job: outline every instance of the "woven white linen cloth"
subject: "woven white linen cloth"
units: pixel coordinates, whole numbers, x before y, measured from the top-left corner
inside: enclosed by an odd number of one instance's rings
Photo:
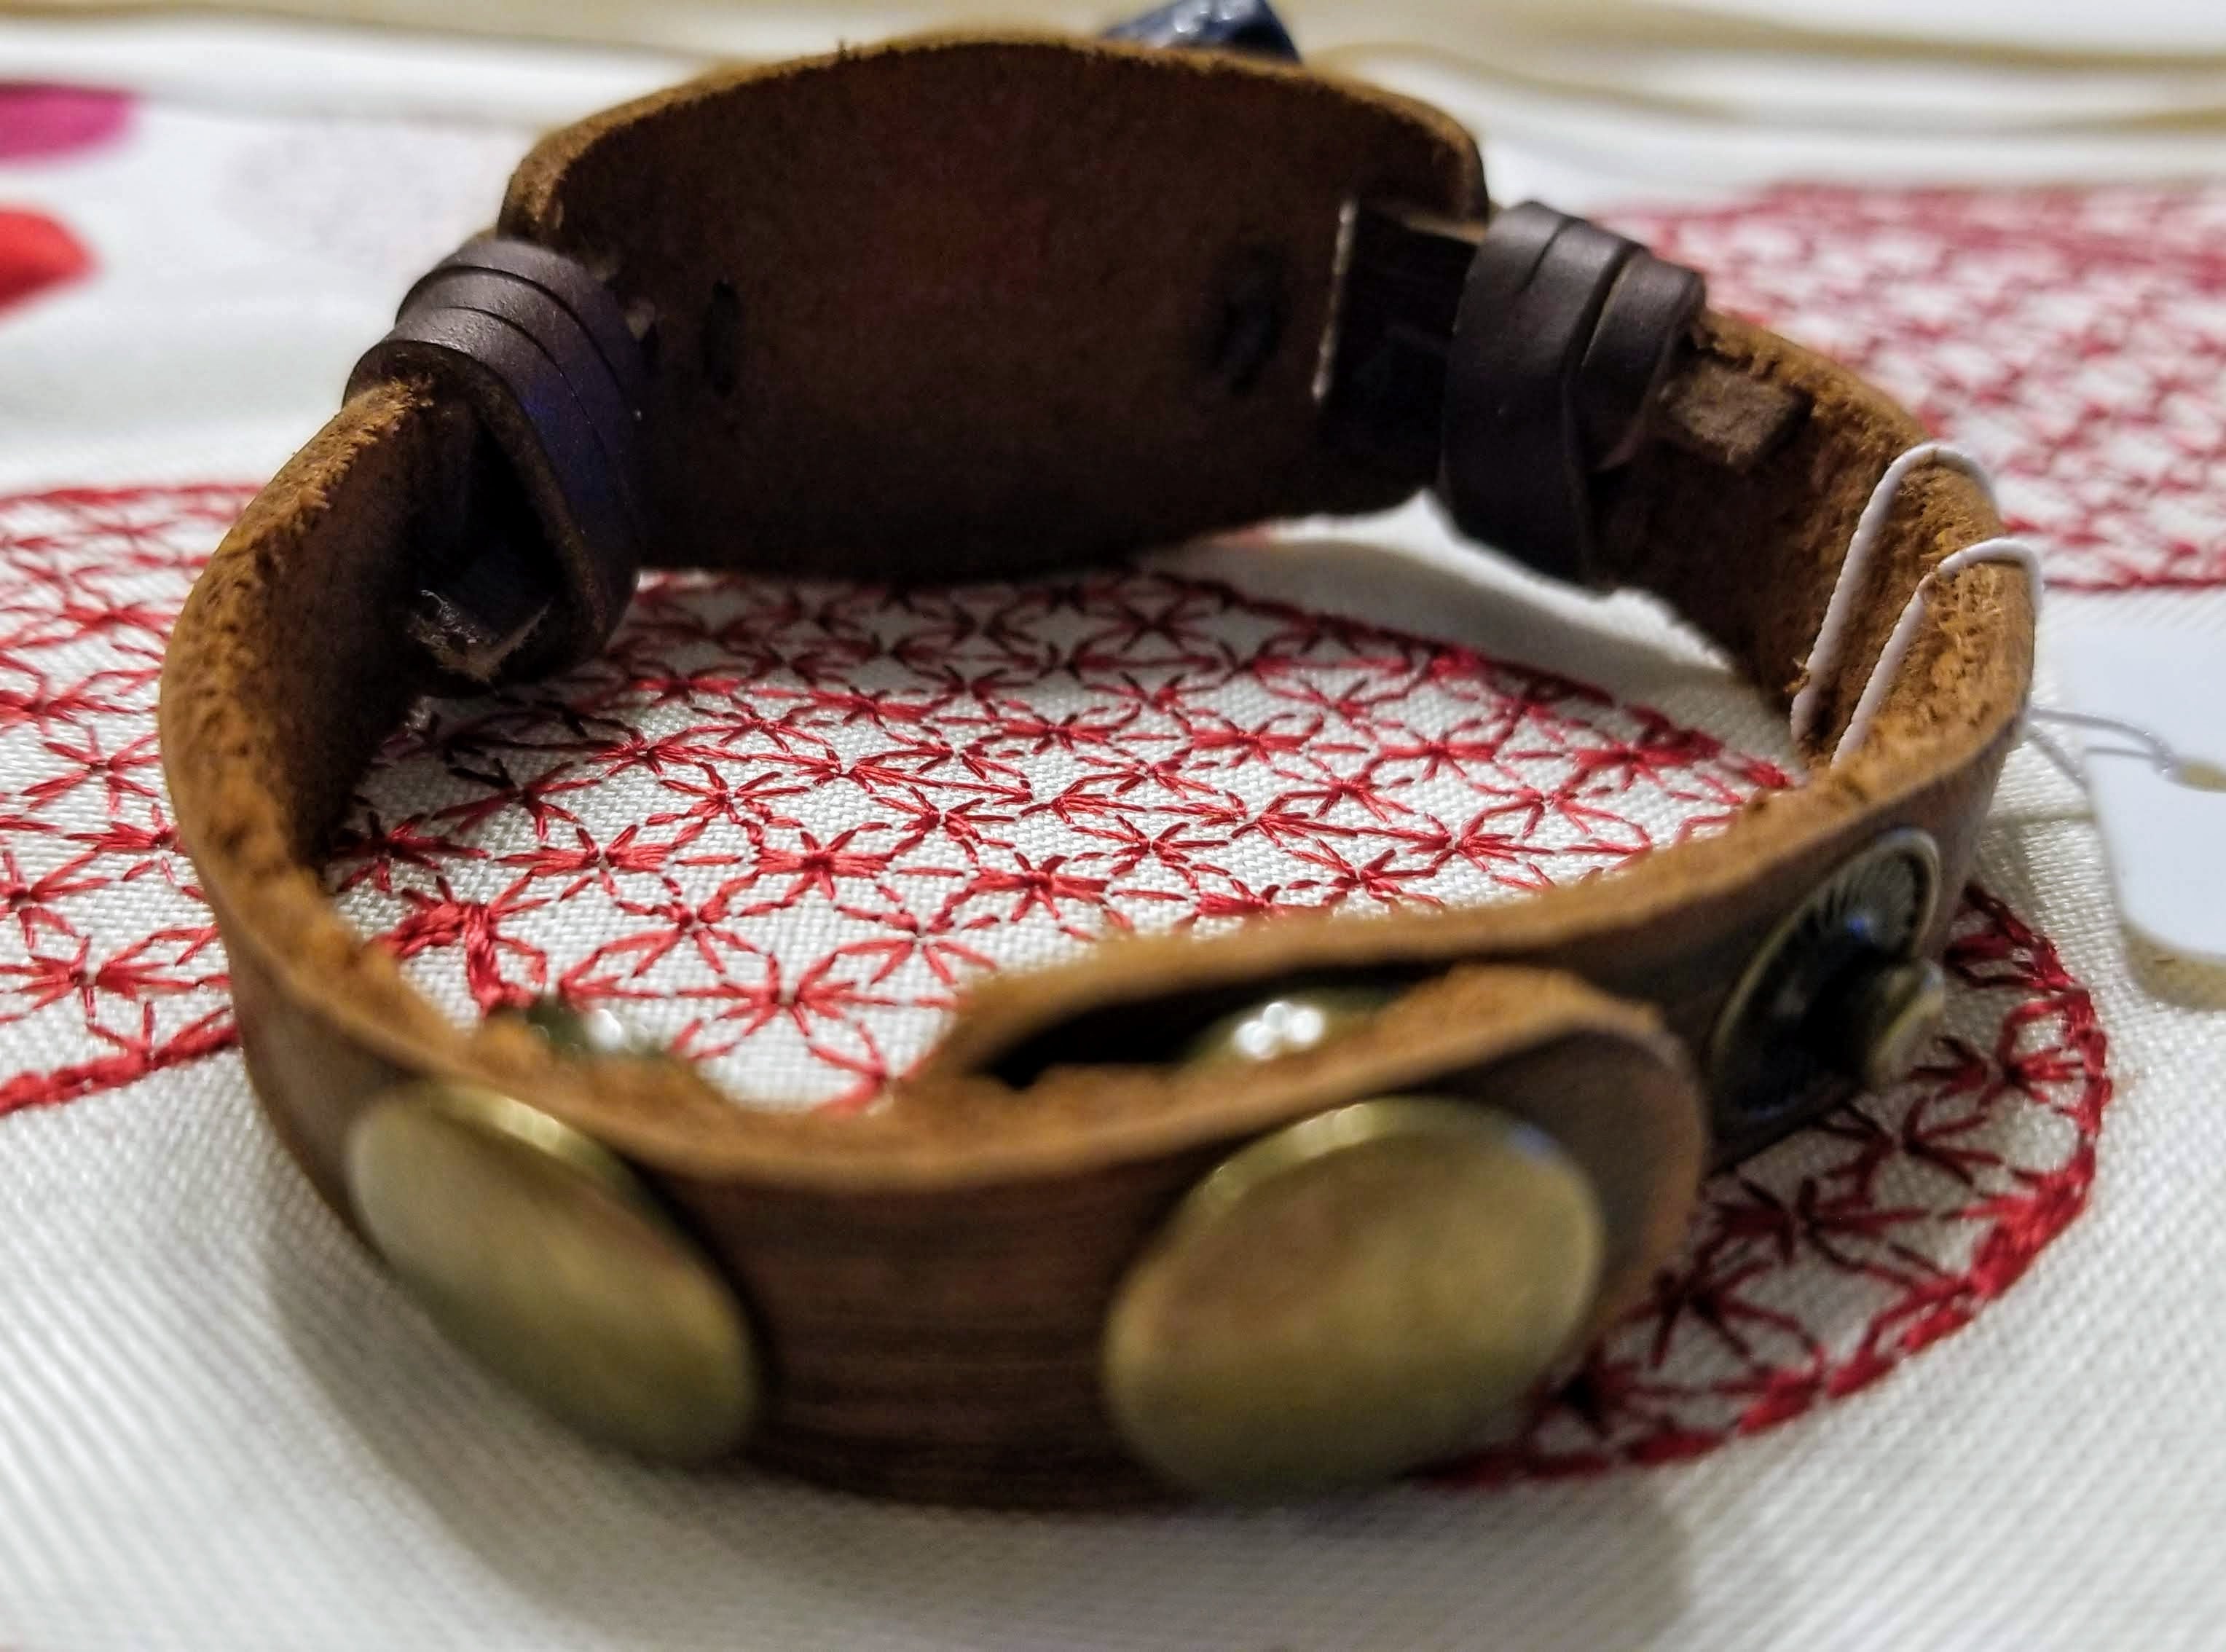
[[[2209,1647],[2226,1639],[2226,1258],[2217,988],[2128,951],[2083,793],[2028,749],[2013,754],[1956,931],[1955,1017],[1920,1080],[1714,1183],[1685,1256],[1572,1392],[1447,1480],[1287,1511],[1046,1518],[886,1507],[756,1475],[671,1474],[595,1452],[525,1409],[448,1348],[318,1204],[259,1121],[228,1034],[218,953],[164,822],[149,712],[162,626],[232,511],[321,419],[409,278],[487,219],[528,130],[455,117],[410,66],[452,54],[226,28],[200,38],[314,70],[261,104],[197,98],[175,58],[155,93],[0,111],[0,1647],[16,1652],[194,1648],[1232,1649]],[[460,1014],[550,983],[606,997],[777,1103],[852,1105],[922,1049],[966,978],[1066,954],[1114,924],[1217,924],[1261,906],[1480,901],[1607,869],[1790,779],[1779,725],[1651,605],[1553,592],[1461,549],[1425,507],[1184,550],[1134,573],[893,600],[844,587],[668,581],[643,596],[611,661],[522,702],[446,709],[393,747],[367,785],[333,879],[341,902]],[[1544,146],[1494,170],[1504,199],[1534,181],[1709,270],[1718,295],[1863,365],[1992,465],[2055,578],[2043,658],[2086,624],[2226,632],[2226,454],[2216,394],[2226,344],[2226,199],[2204,187],[1671,191]],[[588,108],[665,77],[663,60],[546,56],[474,70],[535,119]],[[99,85],[105,48],[0,23],[0,78]],[[606,720],[584,744],[552,740],[556,702]],[[996,693],[949,698],[947,671],[996,670]]]

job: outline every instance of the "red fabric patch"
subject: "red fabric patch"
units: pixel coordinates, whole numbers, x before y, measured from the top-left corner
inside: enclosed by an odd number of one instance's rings
[[[0,162],[22,162],[60,158],[105,144],[119,137],[129,125],[133,103],[129,94],[106,89],[36,83],[0,83]]]
[[[0,312],[45,290],[81,276],[92,267],[90,254],[62,225],[40,213],[0,208]]]

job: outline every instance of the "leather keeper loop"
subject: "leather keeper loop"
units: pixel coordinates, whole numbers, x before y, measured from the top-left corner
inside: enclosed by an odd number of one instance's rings
[[[479,683],[541,676],[595,656],[613,632],[626,604],[647,541],[638,431],[648,370],[614,296],[576,262],[533,244],[485,238],[468,244],[416,283],[404,300],[393,330],[359,360],[347,386],[351,397],[371,384],[411,374],[430,375],[468,404],[516,478],[516,487],[473,484],[452,537],[425,548],[424,593],[411,626],[445,676]],[[531,522],[516,521],[521,495]]]
[[[639,410],[647,392],[646,361],[609,289],[576,260],[528,240],[489,235],[468,241],[417,281],[403,302],[405,314],[429,288],[466,272],[479,271],[531,286],[563,306],[588,339],[629,406]]]
[[[1656,258],[1638,244],[1534,202],[1498,213],[1482,238],[1465,282],[1447,364],[1439,491],[1460,532],[1502,549],[1539,572],[1574,583],[1599,584],[1593,477],[1630,461],[1645,435],[1647,414],[1706,295],[1698,274]]]

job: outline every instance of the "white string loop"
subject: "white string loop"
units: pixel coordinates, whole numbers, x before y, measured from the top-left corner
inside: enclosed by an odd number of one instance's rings
[[[1908,600],[1872,670],[1830,760],[1835,765],[1861,744],[1890,690],[1922,622],[1932,586],[1970,566],[1983,562],[2012,562],[2024,569],[2033,592],[2036,611],[2044,581],[2037,554],[2021,540],[2005,537],[1980,542],[1944,557],[1919,583]]]
[[[1937,464],[1957,470],[1974,480],[1992,506],[1996,501],[1992,480],[1981,461],[1950,444],[1927,442],[1911,448],[1887,466],[1859,517],[1807,662],[1805,680],[1791,702],[1791,730],[1797,744],[1809,739],[1822,715],[1824,687],[1836,678],[1849,641],[1862,590],[1886,533],[1898,493],[1909,476],[1921,467]],[[1933,585],[1980,562],[2013,562],[2026,571],[2037,615],[2045,581],[2036,553],[2022,540],[2005,536],[1982,541],[1946,556],[1919,580],[1873,667],[1830,761],[1835,764],[1862,743],[1915,639]]]

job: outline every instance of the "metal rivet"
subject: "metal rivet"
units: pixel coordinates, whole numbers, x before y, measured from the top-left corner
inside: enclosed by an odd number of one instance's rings
[[[1604,1249],[1603,1218],[1586,1175],[1551,1138],[1491,1109],[1442,1098],[1389,1097],[1356,1102],[1288,1127],[1247,1146],[1193,1188],[1121,1285],[1104,1327],[1102,1370],[1109,1410],[1131,1450],[1174,1483],[1200,1492],[1248,1500],[1292,1496],[1371,1480],[1446,1458],[1475,1441],[1497,1413],[1537,1383],[1584,1322],[1599,1284]]]
[[[539,1034],[555,1053],[569,1059],[620,1057],[652,1058],[666,1054],[664,1046],[630,1028],[608,1009],[599,1006],[582,1008],[561,997],[543,994],[514,1009],[506,1009],[497,1013],[517,1018]]]
[[[1204,1064],[1263,1061],[1307,1051],[1367,1020],[1396,994],[1388,989],[1361,987],[1325,987],[1289,993],[1238,1010],[1211,1024],[1183,1048],[1184,1062]]]
[[[1839,1065],[1874,1091],[1889,1089],[1907,1077],[1938,1031],[1946,1012],[1946,978],[1940,966],[1929,959],[1916,959],[1866,970],[1834,998],[1825,1013],[1830,1017],[1829,1031]]]
[[[1914,828],[1888,832],[1834,869],[1766,937],[1735,985],[1709,1037],[1708,1065],[1720,1138],[1737,1142],[1761,1120],[1799,1115],[1821,1079],[1835,1069],[1868,1083],[1900,1060],[1903,1072],[1922,1050],[1923,1014],[1930,1001],[1921,974],[1905,973],[1933,924],[1940,899],[1941,869],[1937,848],[1930,835]]]
[[[635,1175],[605,1148],[549,1115],[493,1090],[426,1081],[390,1090],[358,1120],[348,1138],[344,1172],[360,1227],[405,1286],[451,1339],[552,1414],[593,1436],[660,1459],[701,1460],[730,1451],[747,1433],[759,1398],[758,1362],[745,1312],[708,1261],[660,1210]]]

